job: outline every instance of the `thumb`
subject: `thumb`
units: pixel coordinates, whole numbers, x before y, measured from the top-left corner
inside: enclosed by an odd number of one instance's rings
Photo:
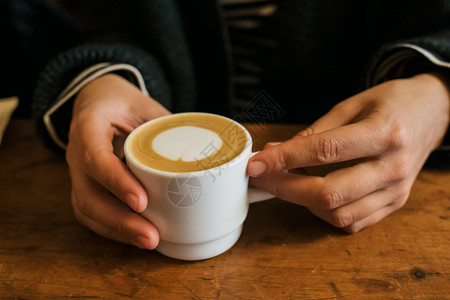
[[[266,145],[262,151],[252,157],[249,161],[247,169],[248,174],[252,177],[257,177],[265,175],[267,173],[328,163],[332,163],[340,159],[339,155],[333,155],[333,149],[337,149],[341,148],[340,141],[348,140],[346,135],[339,137],[343,133],[337,129],[350,123],[360,111],[362,106],[361,95],[355,95],[332,108],[329,112],[317,120],[306,129],[299,132],[296,136],[285,142],[275,145],[272,143]],[[329,162],[320,156],[333,159]],[[332,132],[340,133],[333,136]],[[361,134],[355,133],[355,137]]]
[[[264,149],[267,149],[278,145],[282,143],[280,142],[269,142],[264,145]]]
[[[249,161],[248,165],[247,172],[250,176],[254,177],[262,175],[262,173],[266,172],[267,166],[264,162],[264,161],[257,160],[255,161],[251,160],[252,162]],[[272,148],[281,144],[281,142],[269,142],[264,145],[264,146],[263,150]],[[258,156],[260,152],[256,152],[258,153],[253,156]]]

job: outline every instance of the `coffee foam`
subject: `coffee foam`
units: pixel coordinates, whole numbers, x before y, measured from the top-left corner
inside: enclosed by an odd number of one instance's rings
[[[223,143],[219,135],[212,131],[207,129],[195,126],[178,126],[164,131],[155,137],[152,142],[152,147],[155,152],[164,157],[171,160],[176,161],[180,160],[186,162],[190,162],[199,160],[201,154],[203,159],[212,155],[220,149]],[[204,151],[206,149],[209,151]]]
[[[130,154],[139,163],[154,169],[170,172],[195,172],[214,168],[226,164],[242,153],[250,141],[244,129],[233,121],[227,118],[216,115],[201,113],[183,113],[157,119],[141,127],[134,132],[127,147]]]

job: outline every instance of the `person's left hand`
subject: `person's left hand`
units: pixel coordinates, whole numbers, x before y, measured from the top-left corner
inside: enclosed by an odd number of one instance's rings
[[[338,104],[329,112],[306,129],[287,141],[277,145],[268,145],[250,160],[248,166],[248,173],[251,177],[251,184],[266,190],[281,199],[305,206],[314,214],[335,226],[350,232],[356,232],[379,221],[404,205],[407,200],[414,181],[428,156],[441,142],[449,123],[449,93],[444,81],[434,74],[422,74],[411,78],[388,81],[352,97]],[[297,168],[331,164],[345,161],[345,167],[334,170],[323,177],[303,174]]]
[[[73,112],[66,155],[72,186],[71,200],[76,220],[100,235],[121,242],[133,245],[145,249],[154,249],[159,242],[159,234],[156,227],[139,214],[147,208],[149,196],[136,178],[121,160],[122,156],[123,143],[130,132],[143,123],[158,117],[167,115],[171,113],[154,99],[142,93],[137,87],[121,76],[114,74],[107,74],[92,81],[79,92],[74,102]]]

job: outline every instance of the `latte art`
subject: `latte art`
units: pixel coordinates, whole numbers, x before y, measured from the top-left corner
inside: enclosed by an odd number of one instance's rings
[[[157,119],[141,127],[134,133],[128,146],[131,156],[142,164],[154,169],[171,172],[192,172],[210,169],[227,163],[239,155],[245,148],[249,140],[245,131],[237,124],[231,120],[220,116],[203,113],[185,113]]]
[[[219,135],[210,130],[194,126],[182,126],[169,129],[161,133],[154,138],[151,145],[155,152],[164,157],[176,161],[181,160],[182,162],[199,160],[201,152],[209,146],[211,147],[211,153],[206,153],[205,156],[209,156],[217,152],[221,147],[223,142]]]

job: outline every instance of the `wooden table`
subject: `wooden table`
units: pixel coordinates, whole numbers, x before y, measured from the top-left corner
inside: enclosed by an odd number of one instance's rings
[[[46,149],[35,135],[32,123],[27,120],[13,120],[6,132],[0,151],[0,299],[78,298],[213,299],[332,299],[336,298],[355,299],[362,298],[389,299],[450,299],[450,172],[422,171],[404,208],[372,227],[354,235],[346,234],[315,217],[303,208],[277,199],[252,205],[241,238],[231,250],[215,258],[197,262],[182,262],[165,257],[156,252],[142,250],[102,238],[77,223],[74,219],[70,202],[70,180],[64,159]],[[249,127],[256,135],[256,147],[261,147],[266,140],[284,140],[296,132],[300,126],[286,125],[259,126],[255,125]]]

